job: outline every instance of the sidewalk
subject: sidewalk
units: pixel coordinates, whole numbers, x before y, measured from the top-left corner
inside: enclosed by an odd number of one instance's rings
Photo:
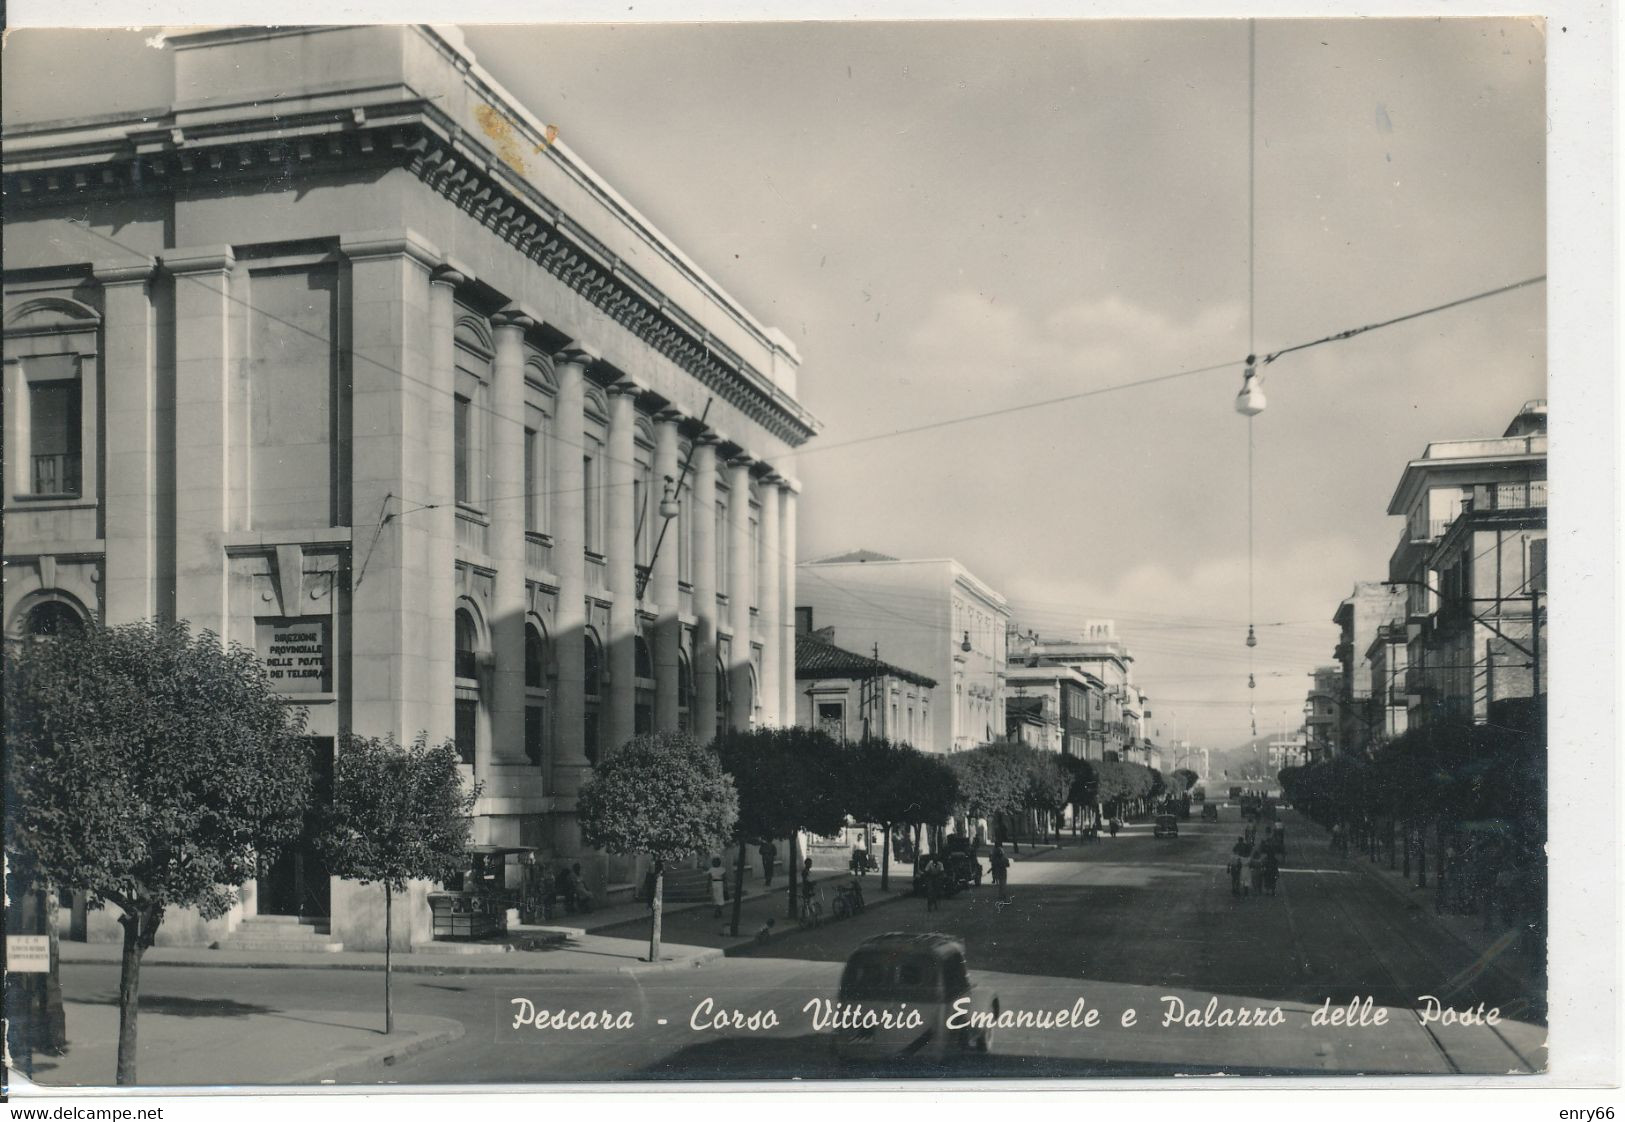
[[[1487,970],[1497,971],[1536,1001],[1538,1013],[1543,1020],[1546,1013],[1547,978],[1545,964],[1534,960],[1519,950],[1513,934],[1496,927],[1485,931],[1482,916],[1436,911],[1432,856],[1430,851],[1429,887],[1417,889],[1413,879],[1406,878],[1401,868],[1389,869],[1385,856],[1373,863],[1366,855],[1352,850],[1346,860],[1350,868],[1357,868],[1406,902],[1409,909],[1417,912],[1452,936],[1475,956],[1476,961],[1470,972],[1474,974]],[[1314,831],[1314,845],[1329,846],[1329,833],[1299,815],[1296,829],[1305,832]]]
[[[139,1017],[137,1073],[141,1086],[252,1085],[314,1084],[329,1081],[346,1068],[381,1061],[385,1063],[462,1038],[465,1026],[450,1018],[422,1015],[397,1015],[394,1034],[382,1034],[382,1012],[281,1011],[258,1005],[146,998]],[[35,1056],[33,1083],[47,1094],[54,1088],[114,1085],[118,1042],[118,1005],[67,1001],[65,1011],[76,1038],[63,1056]],[[20,1100],[30,1091],[15,1085],[12,1091]]]
[[[503,951],[494,947],[485,953],[468,953],[467,948],[445,954],[420,951],[394,953],[392,965],[393,972],[433,974],[643,974],[692,969],[722,958],[719,949],[663,942],[661,963],[645,962],[648,951],[647,933],[643,938],[615,938],[577,932],[557,946],[545,949]],[[154,947],[143,955],[143,966],[170,966],[314,970],[337,969],[382,971],[385,957],[383,952],[346,951],[331,953],[217,950],[203,947]],[[62,963],[119,963],[122,951],[118,943],[82,943],[63,940],[60,944]]]

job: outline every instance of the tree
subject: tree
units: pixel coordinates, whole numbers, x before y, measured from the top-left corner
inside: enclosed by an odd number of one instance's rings
[[[723,766],[733,777],[739,792],[738,842],[742,851],[749,838],[789,837],[791,845],[787,866],[787,910],[790,918],[796,917],[799,865],[796,838],[802,828],[821,835],[837,832],[844,825],[853,784],[851,759],[845,748],[821,730],[803,727],[735,729],[721,731],[712,745]]]
[[[186,625],[145,622],[16,644],[8,652],[4,694],[7,729],[5,838],[9,857],[23,877],[85,892],[89,906],[118,906],[123,930],[117,1083],[133,1084],[136,1074],[140,962],[170,907],[194,907],[206,918],[219,917],[238,901],[235,889],[257,873],[257,864],[297,836],[310,795],[313,775],[303,741],[304,711],[290,706],[273,690],[255,653],[236,645],[224,647],[212,632],[193,636]]]
[[[404,892],[409,880],[447,881],[465,868],[472,812],[479,788],[465,786],[458,770],[459,756],[451,741],[431,747],[424,733],[409,746],[402,747],[391,737],[379,738],[351,735],[342,738],[334,765],[332,801],[321,836],[321,849],[332,874],[365,884],[380,883],[385,890],[385,1034],[393,1033],[392,990],[392,906],[394,894]]]
[[[1026,769],[1010,745],[988,744],[948,757],[958,782],[959,809],[968,818],[994,818],[1021,808],[1026,791]]]
[[[1023,805],[1048,817],[1053,815],[1057,823],[1067,803],[1073,780],[1072,773],[1061,763],[1062,757],[1054,753],[1027,748],[1021,753],[1025,770]]]
[[[1098,800],[1099,778],[1093,765],[1082,757],[1060,756],[1059,763],[1068,772],[1070,779],[1066,800],[1074,809],[1074,833],[1076,835],[1079,809],[1086,806],[1094,806]]]
[[[655,880],[652,907],[649,962],[659,962],[664,864],[726,847],[739,818],[739,799],[732,778],[722,770],[717,755],[685,733],[665,731],[637,736],[595,768],[595,773],[578,795],[577,807],[582,835],[587,844],[616,855],[648,854],[654,864]]]
[[[850,813],[859,820],[877,822],[882,828],[881,891],[889,891],[889,863],[892,829],[901,822],[941,821],[952,813],[958,791],[954,772],[941,760],[906,745],[896,744],[883,738],[870,738],[851,746],[854,782]]]

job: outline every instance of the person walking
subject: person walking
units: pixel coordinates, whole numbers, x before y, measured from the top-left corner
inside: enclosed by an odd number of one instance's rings
[[[1251,855],[1248,859],[1248,865],[1251,895],[1262,896],[1264,884],[1264,855],[1261,851],[1261,847],[1255,847]]]
[[[1263,886],[1266,894],[1272,897],[1276,895],[1280,866],[1275,845],[1266,847],[1263,859]]]
[[[990,858],[993,883],[997,891],[998,900],[1002,902],[1008,899],[1007,885],[1008,871],[1010,862],[1000,845],[995,845]]]
[[[1246,844],[1245,837],[1238,835],[1236,842],[1232,847],[1228,867],[1231,883],[1232,896],[1244,896],[1242,881],[1242,872],[1245,861],[1250,852],[1250,847]]]
[[[763,874],[763,888],[771,887],[775,861],[777,854],[776,846],[771,839],[763,839],[758,848]]]
[[[1119,827],[1119,820],[1114,814],[1110,819],[1108,825],[1109,833],[1110,837],[1115,839],[1118,833]]]
[[[725,884],[726,872],[720,857],[712,856],[711,865],[707,872],[711,899],[714,906],[714,918],[721,918],[723,914],[723,907],[725,900]]]
[[[934,853],[927,856],[924,871],[924,885],[928,912],[934,912],[938,910],[940,896],[942,891],[943,867]]]

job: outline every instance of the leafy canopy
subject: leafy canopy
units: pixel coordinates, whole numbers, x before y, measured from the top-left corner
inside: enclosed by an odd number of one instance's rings
[[[712,745],[723,769],[731,776],[739,796],[738,837],[749,838],[783,837],[800,828],[820,834],[832,834],[841,828],[852,805],[855,775],[852,751],[820,730],[803,727],[722,730]]]
[[[321,836],[323,853],[333,874],[365,884],[383,883],[399,893],[412,878],[445,882],[464,868],[477,787],[465,787],[458,770],[459,755],[451,742],[431,746],[422,733],[409,746],[402,746],[391,737],[344,736],[334,763],[333,798]]]
[[[683,732],[660,732],[636,737],[599,765],[578,796],[577,807],[583,837],[589,845],[620,856],[644,853],[665,863],[724,848],[732,837],[739,814],[739,798],[731,777],[722,771],[717,755]]]
[[[222,914],[237,901],[232,889],[256,874],[258,857],[269,856],[299,833],[313,784],[309,756],[301,739],[305,714],[274,693],[255,654],[237,645],[223,647],[211,632],[193,636],[185,625],[146,622],[8,644],[4,688],[6,731],[6,848],[21,872],[86,892],[91,901],[156,915],[170,905],[193,906],[207,918]]]
[[[871,738],[848,746],[852,774],[849,812],[855,820],[888,824],[902,822],[940,822],[952,814],[958,795],[958,784],[954,771],[943,761],[907,745],[894,743],[883,738]]]

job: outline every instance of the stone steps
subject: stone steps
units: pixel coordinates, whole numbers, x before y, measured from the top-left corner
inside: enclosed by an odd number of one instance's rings
[[[260,915],[243,918],[236,930],[215,945],[221,950],[332,953],[343,951],[343,944],[330,938],[330,924],[329,920],[296,916]]]

